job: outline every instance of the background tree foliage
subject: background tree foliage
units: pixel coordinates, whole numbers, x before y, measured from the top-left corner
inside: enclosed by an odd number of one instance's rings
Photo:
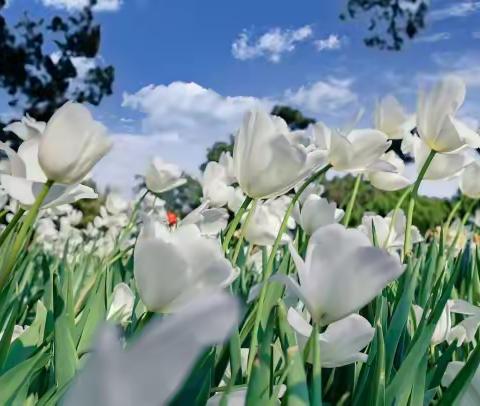
[[[24,114],[28,114],[38,120],[47,121],[56,109],[69,100],[98,105],[106,95],[111,95],[114,76],[114,66],[101,66],[98,56],[101,39],[101,26],[95,23],[92,8],[96,4],[96,0],[90,0],[90,4],[82,10],[73,15],[63,16],[56,16],[47,22],[43,19],[34,20],[26,12],[21,20],[16,23],[9,25],[4,16],[0,15],[0,85],[9,97],[9,105],[18,111],[19,117]],[[1,140],[10,140],[13,144],[18,143],[17,137],[2,132]],[[7,1],[0,0],[0,13]],[[79,72],[80,63],[85,71]],[[1,129],[7,123],[0,123]]]
[[[340,17],[344,20],[351,18],[366,17],[369,23],[368,30],[370,34],[365,37],[364,41],[367,46],[383,49],[397,51],[401,49],[406,39],[413,39],[425,26],[425,21],[429,5],[429,0],[348,0],[345,12]]]

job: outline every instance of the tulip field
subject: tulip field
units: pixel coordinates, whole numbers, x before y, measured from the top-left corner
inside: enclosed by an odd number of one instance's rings
[[[22,141],[18,150],[1,142],[0,179],[0,405],[101,405],[105,406],[200,405],[475,405],[480,405],[480,236],[480,181],[480,135],[459,119],[458,111],[466,96],[466,84],[456,76],[447,76],[428,89],[419,91],[417,112],[408,113],[392,95],[377,103],[370,128],[358,128],[356,121],[340,129],[318,122],[303,130],[290,130],[284,121],[261,110],[250,111],[236,133],[233,154],[223,153],[218,161],[208,162],[201,176],[202,203],[183,218],[166,207],[162,196],[187,182],[181,168],[158,157],[146,164],[141,190],[131,199],[112,191],[102,195],[84,182],[95,165],[110,151],[114,140],[83,104],[65,103],[46,124],[28,116],[5,127]],[[457,179],[461,198],[441,224],[427,231],[416,227],[413,220],[423,180]],[[385,215],[364,211],[360,224],[353,223],[352,212],[358,209],[358,189],[365,182],[386,194],[402,190],[395,209]],[[323,196],[329,172],[355,177],[355,184],[339,205]],[[87,222],[76,203],[83,199],[101,199],[99,213]],[[400,140],[403,152],[414,158],[415,176],[407,176],[404,162],[391,148],[392,140]]]

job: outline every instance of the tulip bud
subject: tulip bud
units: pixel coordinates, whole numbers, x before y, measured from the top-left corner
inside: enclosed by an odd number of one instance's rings
[[[65,184],[74,184],[80,182],[94,166],[112,147],[112,141],[106,136],[107,130],[103,125],[92,118],[91,114],[85,107],[77,103],[69,102],[57,110],[47,124],[45,131],[42,136],[39,147],[39,163],[49,180]]]
[[[159,158],[154,158],[151,162],[146,172],[145,181],[147,188],[154,193],[162,193],[173,189],[186,183],[186,179],[181,177],[182,173],[181,169],[175,165],[164,161]]]

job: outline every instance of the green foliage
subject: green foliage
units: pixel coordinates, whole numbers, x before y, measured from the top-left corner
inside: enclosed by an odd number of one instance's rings
[[[299,130],[307,128],[311,124],[315,123],[315,119],[304,116],[302,112],[296,109],[283,105],[277,105],[272,108],[271,114],[277,116],[281,117],[286,122],[290,129],[295,130]]]
[[[425,26],[426,15],[429,8],[429,0],[348,0],[345,13],[341,14],[341,19],[356,18],[360,15],[367,16],[369,23],[368,31],[372,34],[364,39],[365,44],[370,47],[396,51],[401,50],[405,40],[414,38]]]
[[[384,216],[394,209],[399,199],[404,192],[403,190],[394,192],[387,193],[377,189],[365,182],[362,181],[352,214],[352,219],[350,223],[353,226],[360,224],[362,216],[366,212],[374,212],[380,215]],[[451,210],[456,200],[443,199],[420,196],[417,201],[414,214],[413,223],[423,232],[433,229],[446,221]],[[341,178],[335,178],[329,181],[324,182],[326,190],[325,196],[330,200],[337,202],[337,204],[344,208],[347,203],[356,178],[350,176],[346,176]],[[406,199],[401,207],[405,212],[408,205],[408,201]],[[465,212],[468,202],[462,204],[461,212]]]
[[[97,0],[90,0],[89,5],[79,12],[66,16],[54,15],[47,24],[44,19],[33,19],[26,12],[19,22],[9,25],[4,17],[0,14],[0,53],[2,57],[0,61],[0,86],[8,93],[9,104],[39,120],[47,121],[55,111],[68,100],[72,100],[98,105],[106,95],[111,95],[114,76],[114,66],[101,66],[96,58],[100,49],[101,33],[100,26],[94,22],[92,8]],[[93,64],[81,78],[75,65],[75,58],[88,58]],[[18,142],[17,137],[2,133],[1,140],[9,139],[15,146]],[[0,0],[0,11],[5,5],[5,0]],[[76,86],[70,86],[73,80]]]
[[[200,182],[192,176],[184,174],[184,176],[188,181],[183,185],[170,191],[163,193],[159,196],[166,202],[166,210],[170,210],[181,217],[183,217],[190,212],[200,204],[202,196],[202,188]]]

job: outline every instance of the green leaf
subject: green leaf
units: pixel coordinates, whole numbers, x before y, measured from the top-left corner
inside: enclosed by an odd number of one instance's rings
[[[73,331],[73,327],[71,323],[71,316],[69,312],[71,308],[68,303],[71,298],[67,291],[66,297],[62,295],[58,286],[58,278],[55,276],[54,285],[54,315],[55,319],[54,338],[54,353],[55,381],[59,387],[70,381],[76,373],[78,359],[76,350],[72,335]]]
[[[271,369],[272,358],[271,345],[273,339],[274,327],[274,322],[276,315],[273,311],[270,315],[269,321],[265,330],[260,328],[261,335],[260,346],[258,353],[254,361],[251,375],[247,390],[246,406],[263,404],[264,405],[269,404],[270,400],[272,384]]]
[[[385,346],[382,325],[379,323],[377,323],[376,328],[376,333],[375,337],[376,341],[376,360],[374,369],[373,378],[371,382],[370,391],[370,398],[368,402],[369,405],[379,406],[385,404]]]
[[[478,369],[480,364],[480,343],[476,345],[475,350],[471,354],[467,362],[466,363],[444,393],[438,405],[439,406],[449,406],[455,404],[459,401],[463,392],[467,387],[470,383]]]
[[[10,401],[15,398],[19,390],[26,385],[29,379],[36,371],[45,366],[49,358],[45,348],[44,348],[32,357],[16,366],[8,371],[0,377],[0,405],[6,405],[10,404]]]
[[[47,310],[41,301],[37,301],[35,318],[32,323],[20,337],[11,344],[10,350],[8,357],[2,370],[4,372],[27,359],[28,358],[33,355],[44,341],[45,327],[47,315]]]
[[[78,337],[77,351],[80,355],[88,351],[95,337],[97,329],[101,323],[105,321],[106,317],[106,281],[105,274],[103,272],[99,275],[95,290],[90,292],[90,296],[83,310],[82,316],[77,326],[77,332],[76,337]]]
[[[416,375],[411,396],[410,406],[423,406],[424,402],[426,387],[426,374],[427,370],[428,358],[427,354],[425,354],[415,375]]]
[[[287,360],[287,364],[289,368],[287,378],[287,390],[284,399],[285,405],[290,406],[304,406],[309,405],[309,394],[306,375],[303,363],[303,357],[297,343],[295,334],[287,321],[287,315],[284,303],[280,303],[278,310],[278,321],[281,344]]]
[[[198,361],[187,379],[185,384],[175,396],[173,400],[168,403],[172,406],[191,405],[205,405],[207,402],[210,395],[210,391],[212,380],[212,374],[215,358],[215,349],[210,349],[204,353],[204,354]]]

